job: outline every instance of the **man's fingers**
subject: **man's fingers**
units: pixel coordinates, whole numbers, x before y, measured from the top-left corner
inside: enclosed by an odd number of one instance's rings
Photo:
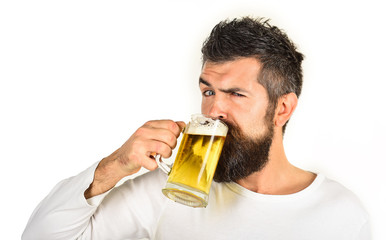
[[[160,141],[170,146],[170,148],[174,149],[176,147],[177,141],[177,136],[175,135],[170,131],[166,129],[153,129],[154,133],[152,137],[153,140]]]
[[[155,162],[155,158],[151,157],[145,157],[143,160],[142,165],[141,163],[142,167],[143,167],[151,171],[152,171],[158,168],[158,165],[156,161]]]
[[[180,123],[181,125],[181,126],[185,123],[181,122],[175,122],[171,120],[152,120],[154,121],[149,121],[144,124],[144,127],[155,128],[167,129],[172,132],[175,136],[179,136],[181,130]]]
[[[147,145],[146,152],[146,156],[149,156],[158,154],[162,156],[164,158],[169,158],[172,154],[172,148],[168,145],[162,142],[156,141],[150,141]]]
[[[135,138],[138,140],[147,141],[158,141],[166,144],[170,146],[170,148],[174,149],[177,143],[177,136],[169,130],[168,129],[160,128],[143,127],[139,129],[138,129],[135,134]]]
[[[143,167],[152,170],[157,169],[157,164],[153,156],[153,155],[158,154],[164,158],[169,158],[172,154],[172,150],[177,146],[177,139],[185,125],[185,122],[175,122],[171,120],[155,120],[153,121],[148,121],[133,134],[130,138],[120,149],[122,157],[121,158],[125,164],[131,168],[138,167]]]

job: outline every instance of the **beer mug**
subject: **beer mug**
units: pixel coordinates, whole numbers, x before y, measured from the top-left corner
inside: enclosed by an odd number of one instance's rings
[[[183,137],[172,167],[161,161],[159,155],[156,158],[159,167],[169,175],[167,182],[162,191],[165,196],[179,203],[193,207],[206,207],[208,203],[209,193],[212,181],[217,165],[225,140],[228,129],[225,123],[217,119],[213,119],[201,114],[192,115],[191,120],[183,130]]]

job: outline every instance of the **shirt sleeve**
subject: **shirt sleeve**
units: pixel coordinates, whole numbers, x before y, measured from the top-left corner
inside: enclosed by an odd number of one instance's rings
[[[83,234],[79,239],[134,239],[151,239],[155,232],[161,215],[170,200],[163,195],[161,190],[166,181],[167,175],[158,169],[126,181],[121,185],[112,189],[110,193],[104,198],[93,215],[89,225]]]
[[[360,230],[358,237],[358,240],[368,240],[372,239],[371,229],[370,225],[370,221],[366,221],[366,222],[362,227]]]
[[[76,239],[80,240],[89,239],[135,239],[148,238],[153,235],[160,215],[166,202],[166,197],[162,196],[161,189],[166,181],[167,175],[158,170],[150,172],[126,181],[122,184],[105,193],[86,200],[84,196],[84,192],[89,186],[93,180],[95,170],[98,164],[98,162],[78,175],[58,183],[45,199],[36,208],[27,224],[26,228],[22,236],[22,240],[38,239],[41,240],[61,240]]]
[[[89,225],[90,219],[107,193],[97,196],[88,202],[84,196],[84,192],[89,186],[93,180],[95,170],[98,164],[98,162],[76,176],[64,180],[58,183],[48,195],[48,196],[44,198],[34,211],[29,220],[22,236],[22,240],[37,239],[46,240],[63,239],[74,239],[85,231],[86,227]]]

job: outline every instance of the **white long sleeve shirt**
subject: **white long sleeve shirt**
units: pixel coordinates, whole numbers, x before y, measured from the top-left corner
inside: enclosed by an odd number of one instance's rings
[[[318,240],[335,239],[339,240],[370,239],[370,232],[368,216],[355,195],[337,182],[330,180],[319,174],[311,185],[297,193],[286,195],[266,195],[252,192],[235,183],[217,183],[213,182],[210,194],[209,205],[205,208],[193,208],[178,204],[166,198],[160,191],[166,182],[167,176],[162,172],[157,170],[128,181],[106,193],[87,200],[84,197],[84,192],[89,186],[93,179],[96,164],[76,176],[60,182],[40,204],[33,213],[22,236],[22,240],[89,239],[117,240],[124,239],[232,239],[253,239],[296,240],[309,239]]]

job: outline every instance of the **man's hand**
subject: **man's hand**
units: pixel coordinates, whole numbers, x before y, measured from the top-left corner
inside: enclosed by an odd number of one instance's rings
[[[109,156],[103,159],[95,170],[94,179],[84,194],[87,199],[105,192],[114,187],[117,182],[124,177],[131,175],[139,171],[143,167],[149,170],[154,170],[158,167],[153,155],[158,154],[165,158],[170,157],[174,148],[176,147],[178,137],[185,126],[185,122],[175,122],[171,120],[157,120],[147,122],[134,133],[122,146]]]

